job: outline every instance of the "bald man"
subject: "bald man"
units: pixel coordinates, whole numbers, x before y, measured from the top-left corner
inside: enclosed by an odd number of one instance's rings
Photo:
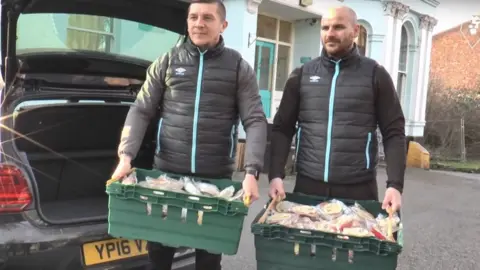
[[[347,7],[331,8],[322,19],[321,33],[323,48],[321,56],[294,70],[290,75],[285,85],[284,92],[273,126],[269,175],[270,183],[270,197],[284,196],[285,192],[283,187],[284,169],[293,136],[296,132],[296,162],[297,174],[294,192],[327,197],[357,200],[379,200],[376,178],[376,171],[378,146],[376,132],[377,124],[383,136],[387,167],[387,188],[383,204],[384,208],[390,206],[397,211],[401,205],[401,194],[403,190],[406,158],[405,133],[405,121],[401,106],[392,80],[387,71],[374,60],[360,55],[354,41],[360,32],[355,12]]]

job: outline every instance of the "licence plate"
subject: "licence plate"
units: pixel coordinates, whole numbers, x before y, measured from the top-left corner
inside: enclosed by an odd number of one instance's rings
[[[84,262],[86,266],[105,263],[113,261],[135,257],[144,255],[148,254],[146,246],[147,241],[139,240],[113,239],[89,243],[84,244],[82,248],[83,250]]]

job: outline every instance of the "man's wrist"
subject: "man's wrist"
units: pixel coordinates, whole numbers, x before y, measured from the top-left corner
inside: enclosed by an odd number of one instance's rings
[[[119,158],[121,162],[126,162],[131,163],[132,159],[132,155],[128,153],[124,152],[120,152],[119,154]]]
[[[387,188],[393,188],[397,190],[397,192],[398,190],[400,194],[403,194],[403,186],[400,185],[395,183],[387,183]]]
[[[269,175],[269,182],[270,182],[275,179],[277,179],[277,178],[282,180],[282,182],[285,177],[284,175],[276,174],[271,174],[273,175]]]
[[[260,171],[257,166],[256,166],[249,165],[245,167],[245,173],[246,175],[250,175],[254,177],[257,181],[259,180],[260,172]]]

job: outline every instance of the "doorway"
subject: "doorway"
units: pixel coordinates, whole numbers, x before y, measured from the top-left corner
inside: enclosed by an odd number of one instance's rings
[[[291,60],[293,39],[293,26],[292,22],[285,21],[265,15],[259,14],[257,24],[257,35],[254,68],[256,73],[263,105],[266,116],[270,123],[273,119],[281,100],[285,83],[291,70],[292,58]]]
[[[271,95],[273,88],[273,74],[275,51],[275,44],[270,42],[260,41],[256,41],[255,62],[255,68],[257,80],[259,86],[261,98],[265,113],[267,118],[271,118]]]

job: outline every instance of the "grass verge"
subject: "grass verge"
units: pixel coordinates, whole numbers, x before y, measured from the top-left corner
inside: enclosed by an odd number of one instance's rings
[[[450,161],[436,160],[432,160],[430,164],[430,169],[442,170],[469,173],[480,173],[480,162],[479,160],[475,161],[468,161],[464,162],[458,161]]]

